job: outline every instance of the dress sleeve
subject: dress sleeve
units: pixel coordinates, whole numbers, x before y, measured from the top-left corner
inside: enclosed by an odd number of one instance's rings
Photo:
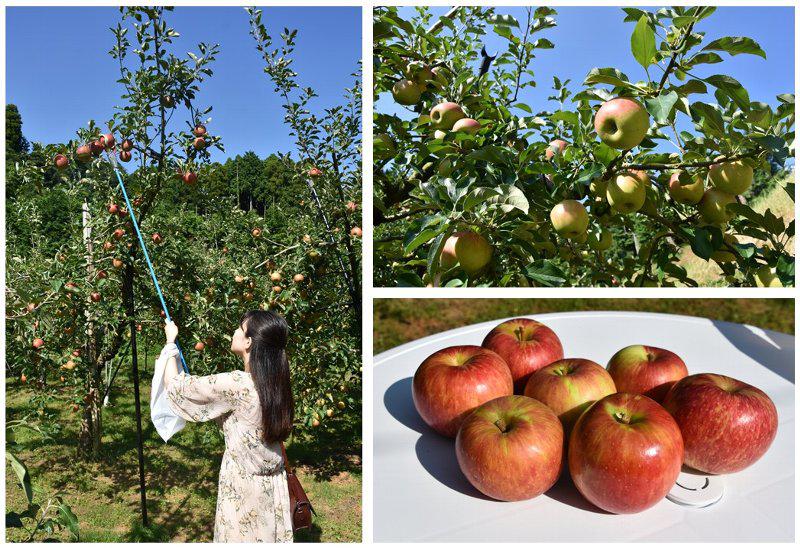
[[[181,372],[170,380],[166,393],[169,406],[177,415],[188,421],[203,422],[219,418],[234,411],[248,400],[248,389],[241,380],[241,372],[224,373],[205,376],[194,376]]]

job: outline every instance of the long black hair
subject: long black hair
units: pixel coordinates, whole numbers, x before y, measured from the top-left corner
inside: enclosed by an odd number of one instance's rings
[[[246,336],[252,338],[249,363],[250,373],[259,396],[262,413],[263,435],[265,442],[284,441],[291,433],[294,416],[294,404],[290,381],[289,363],[286,352],[288,333],[288,325],[282,316],[272,311],[254,310],[245,313],[239,322]]]

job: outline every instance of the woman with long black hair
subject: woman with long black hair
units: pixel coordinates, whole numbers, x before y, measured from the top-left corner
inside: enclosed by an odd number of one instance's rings
[[[293,420],[293,400],[290,383],[289,365],[286,353],[288,327],[282,316],[270,311],[254,310],[244,314],[232,338],[231,349],[243,361],[243,370],[205,376],[192,376],[178,371],[176,339],[179,328],[170,321],[165,327],[167,344],[161,354],[167,358],[163,379],[166,398],[173,413],[187,421],[201,422],[214,419],[223,429],[226,447],[220,469],[214,533],[214,542],[292,542],[292,532],[290,503],[281,445],[291,432]]]

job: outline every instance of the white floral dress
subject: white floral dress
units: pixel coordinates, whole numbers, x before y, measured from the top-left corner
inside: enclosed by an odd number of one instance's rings
[[[279,443],[262,442],[261,412],[258,395],[249,373],[241,371],[205,376],[191,376],[182,372],[170,380],[166,393],[170,408],[178,415],[188,421],[201,422],[213,420],[223,428],[226,447],[220,469],[214,533],[214,542],[292,542],[290,503],[285,470]]]

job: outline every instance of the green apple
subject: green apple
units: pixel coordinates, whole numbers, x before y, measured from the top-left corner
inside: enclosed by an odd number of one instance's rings
[[[431,121],[435,128],[441,130],[450,130],[456,122],[466,116],[461,107],[457,104],[453,102],[444,102],[435,106],[431,111],[430,115]]]
[[[467,273],[471,275],[476,274],[488,264],[492,257],[493,249],[490,243],[480,234],[470,231],[461,231],[453,234],[446,241],[440,257],[440,264],[446,271],[458,264]]]
[[[627,171],[618,174],[610,181],[608,182],[606,196],[608,202],[616,213],[627,214],[635,212],[641,209],[645,202],[649,179],[646,175],[642,176],[643,172]]]
[[[743,194],[751,185],[753,181],[753,168],[746,164],[741,160],[730,162],[726,162],[712,165],[709,171],[709,177],[715,188],[732,195],[736,195]]]
[[[568,199],[559,203],[551,210],[550,217],[552,225],[558,234],[566,238],[576,240],[586,233],[589,221],[588,214],[584,206],[576,200]]]
[[[415,61],[408,64],[406,70],[406,75],[408,79],[412,80],[422,88],[426,88],[429,81],[433,79],[434,75],[431,68],[426,64],[419,61]]]
[[[631,98],[619,97],[604,103],[595,115],[594,122],[595,129],[603,143],[613,148],[621,150],[629,150],[639,145],[645,137],[649,127],[649,115],[643,106]]]
[[[444,140],[447,135],[447,131],[440,130],[436,129],[438,130],[435,130],[433,135],[435,139]]]
[[[600,228],[597,230],[593,231],[588,234],[588,243],[590,248],[596,251],[604,251],[609,249],[613,242],[613,235],[608,229]]]
[[[592,196],[599,199],[601,201],[606,201],[606,196],[608,181],[600,178],[595,178],[590,184],[589,190]]]
[[[677,202],[683,204],[692,205],[696,204],[702,199],[704,192],[704,185],[703,178],[700,174],[696,174],[691,177],[691,182],[687,184],[681,184],[680,178],[682,171],[676,171],[670,177],[668,189],[670,196]]]
[[[768,265],[764,265],[756,270],[755,275],[756,287],[783,287],[781,282],[776,273],[775,269],[771,269]]]
[[[566,141],[559,139],[557,139],[550,142],[546,150],[545,155],[546,160],[550,160],[556,155],[561,155],[568,145]]]
[[[404,79],[395,83],[392,89],[393,96],[396,102],[402,105],[413,105],[419,102],[423,90],[414,80]]]
[[[719,263],[727,263],[736,261],[736,255],[725,246],[722,247],[722,248],[712,253],[711,259]],[[739,242],[733,234],[723,234],[723,239],[725,243],[733,247]]]
[[[379,160],[387,160],[395,156],[397,152],[396,144],[390,135],[386,133],[375,134],[373,141],[373,149],[375,158]]]
[[[734,196],[714,188],[706,190],[701,200],[698,205],[698,209],[703,219],[710,224],[722,224],[726,223],[733,218],[733,214],[726,209],[728,205],[736,203]]]

